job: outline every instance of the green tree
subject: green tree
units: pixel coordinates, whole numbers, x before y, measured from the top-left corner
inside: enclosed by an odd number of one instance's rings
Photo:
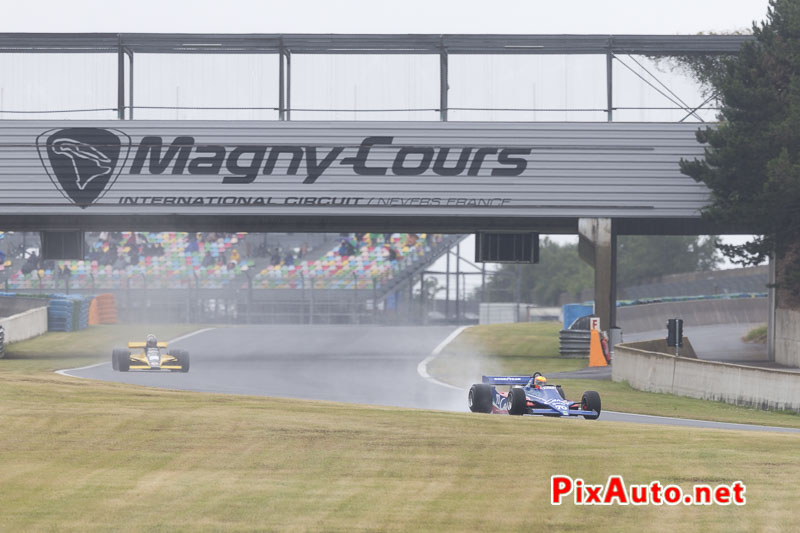
[[[562,292],[577,300],[581,292],[593,286],[594,277],[592,269],[579,258],[576,244],[559,245],[545,237],[540,245],[540,263],[533,265],[502,265],[487,283],[487,301],[515,301],[517,294],[517,274],[519,270],[519,291],[521,301],[545,305],[557,305]],[[618,282],[620,286],[634,285],[668,274],[714,269],[719,260],[714,238],[645,236],[620,236],[618,240]]]
[[[712,270],[718,265],[720,259],[716,246],[718,241],[714,238],[700,238],[692,236],[620,236],[618,240],[618,259],[617,280],[619,286],[629,286],[639,284],[664,275],[677,273]]]
[[[744,228],[747,232],[762,234],[741,245],[722,245],[721,250],[731,261],[746,265],[762,263],[773,252],[778,260],[778,284],[792,295],[795,305],[800,304],[800,191],[800,3],[796,0],[771,0],[765,22],[753,26],[754,40],[743,45],[739,55],[720,59],[719,63],[687,62],[687,66],[713,87],[720,104],[718,127],[701,129],[697,134],[698,141],[706,144],[704,160],[681,161],[682,172],[707,185],[713,194],[712,203],[703,212],[707,218],[723,226]]]

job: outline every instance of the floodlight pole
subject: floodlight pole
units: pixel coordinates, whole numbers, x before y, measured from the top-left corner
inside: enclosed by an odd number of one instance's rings
[[[286,64],[286,77],[285,102],[286,108],[285,113],[287,121],[291,120],[291,53],[288,49],[284,49],[284,52]]]
[[[452,248],[448,247],[446,255],[446,271],[445,290],[446,294],[445,299],[445,320],[449,322],[450,316],[449,310],[450,306],[450,259],[451,249]]]
[[[129,61],[129,77],[128,81],[129,89],[129,93],[128,120],[132,120],[134,117],[134,56],[133,51],[128,48],[124,48],[125,53],[128,55]]]
[[[281,38],[281,44],[279,50],[279,111],[279,120],[285,120],[285,78],[284,51],[283,42]]]
[[[607,122],[613,122],[613,68],[612,70],[613,62],[613,53],[609,50],[606,54],[606,77],[607,99]]]
[[[124,69],[124,50],[122,44],[121,36],[118,34],[117,66],[118,70],[117,75],[117,104],[118,120],[125,120],[124,111],[124,102],[125,90],[124,86],[125,82]]]
[[[448,121],[448,55],[446,49],[442,46],[440,53],[440,121]]]
[[[456,320],[456,324],[460,323],[461,315],[461,308],[460,301],[461,297],[460,292],[463,292],[463,287],[460,287],[460,240],[456,246],[456,271],[455,275],[456,281],[455,289],[456,295],[455,306]]]

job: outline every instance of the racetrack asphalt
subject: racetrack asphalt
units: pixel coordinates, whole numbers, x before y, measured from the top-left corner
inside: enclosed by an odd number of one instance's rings
[[[417,372],[417,366],[455,327],[383,327],[342,325],[330,326],[273,325],[267,326],[242,326],[217,328],[191,336],[169,346],[189,351],[191,359],[190,372],[113,372],[110,363],[66,372],[73,376],[176,389],[207,392],[245,394],[419,408],[462,410],[466,409],[466,392],[444,387],[421,378]]]
[[[191,352],[191,367],[189,373],[169,372],[114,372],[109,362],[61,372],[70,376],[181,390],[269,396],[455,411],[467,411],[466,391],[440,385],[421,376],[416,367],[456,328],[450,327],[390,327],[339,325],[300,326],[296,325],[274,326],[239,326],[215,328],[190,335],[170,345]],[[604,411],[600,420],[741,430],[800,432],[792,429],[628,414]],[[121,347],[128,339],[120,340]]]

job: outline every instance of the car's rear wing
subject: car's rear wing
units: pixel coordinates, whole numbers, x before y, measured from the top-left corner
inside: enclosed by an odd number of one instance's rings
[[[128,344],[128,348],[130,349],[139,348],[145,348],[147,343],[145,342],[129,342]],[[165,342],[158,342],[157,344],[158,348],[167,348],[167,343]]]
[[[497,385],[526,385],[530,381],[531,377],[529,376],[482,376],[482,383],[486,384]]]

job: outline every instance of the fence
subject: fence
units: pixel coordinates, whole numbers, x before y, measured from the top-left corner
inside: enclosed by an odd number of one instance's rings
[[[116,319],[120,322],[222,323],[237,324],[378,324],[383,323],[398,324],[425,323],[430,312],[437,307],[437,302],[427,300],[417,292],[406,287],[387,293],[379,291],[377,283],[373,289],[319,289],[310,284],[307,289],[264,289],[248,287],[225,289],[207,289],[191,287],[167,289],[156,289],[128,286],[123,289],[73,289],[70,294],[106,298],[112,297],[116,305]],[[26,294],[50,294],[53,289],[27,289]],[[108,322],[109,312],[106,308],[103,313]]]

